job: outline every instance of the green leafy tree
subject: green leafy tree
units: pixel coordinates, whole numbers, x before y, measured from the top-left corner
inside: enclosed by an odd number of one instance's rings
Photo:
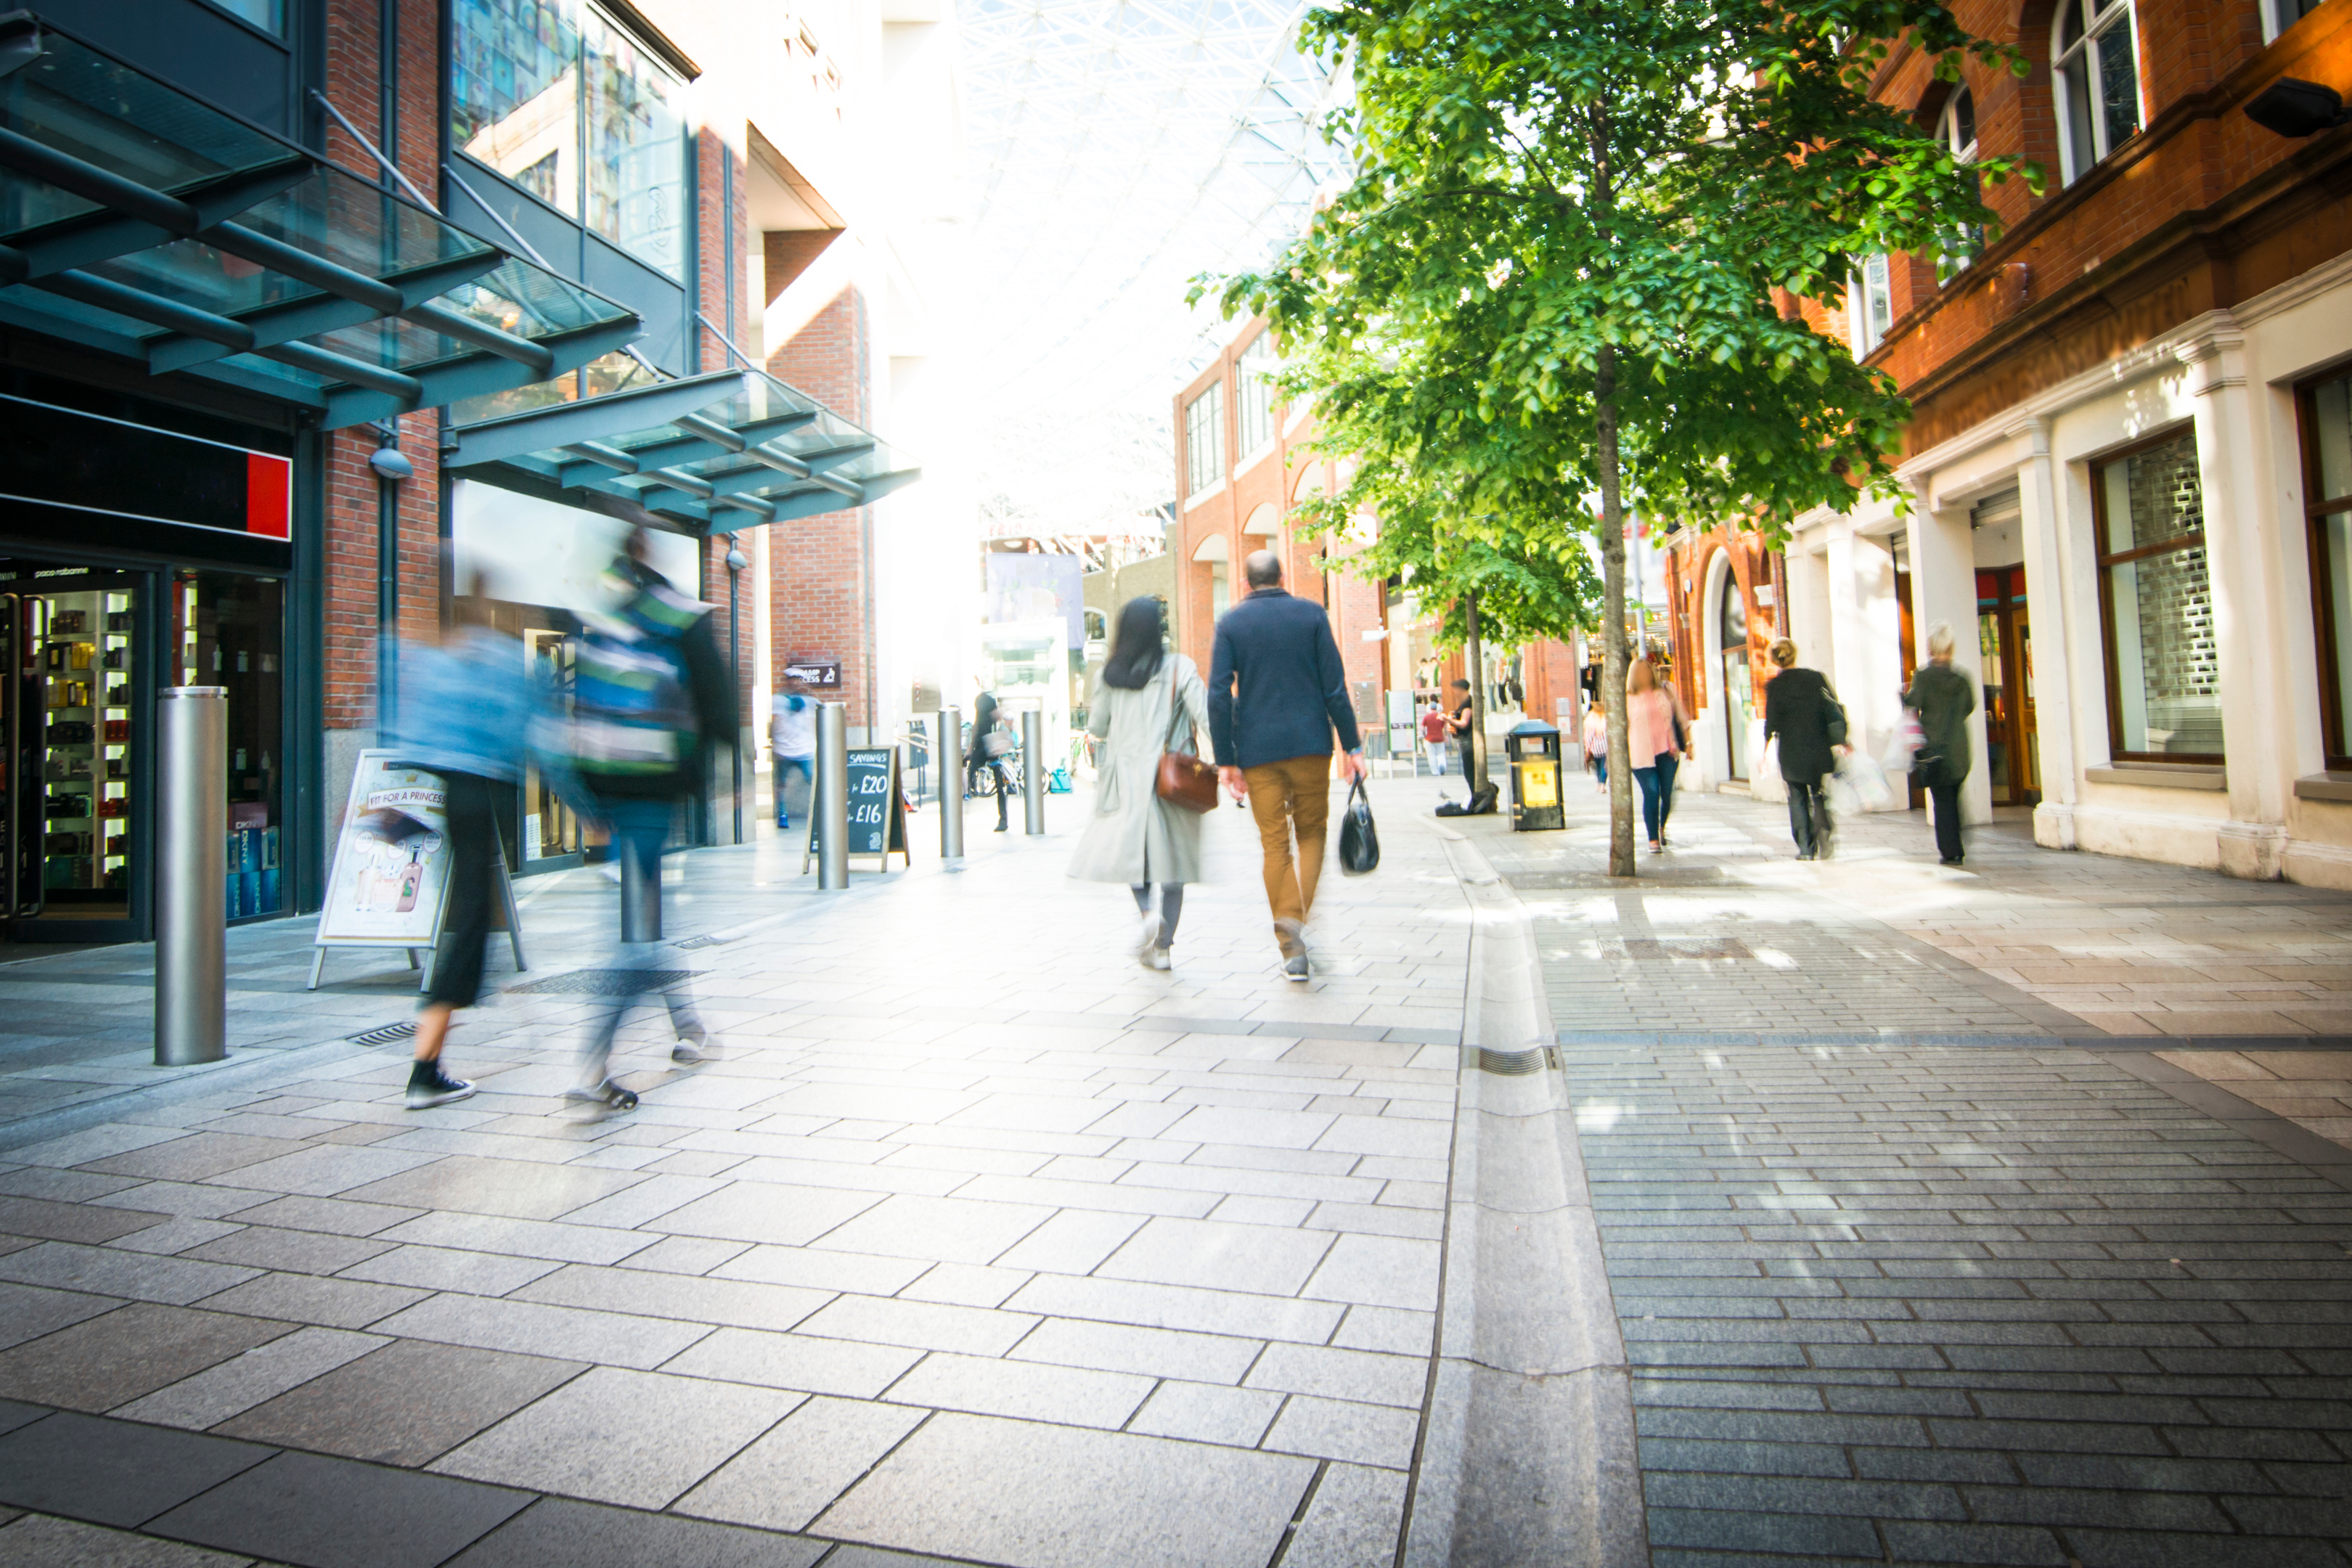
[[[1794,299],[1839,300],[1860,256],[1942,248],[1961,227],[1998,223],[1981,201],[1979,179],[2003,180],[2025,166],[2003,158],[1961,167],[1925,124],[1869,97],[1868,86],[1895,47],[1926,58],[1948,80],[1968,54],[2021,72],[2017,54],[1972,37],[1935,0],[1341,0],[1310,14],[1305,36],[1353,59],[1357,101],[1334,128],[1356,153],[1355,179],[1265,270],[1220,280],[1225,307],[1263,312],[1322,384],[1294,384],[1318,396],[1414,367],[1437,374],[1507,459],[1462,516],[1597,531],[1601,556],[1615,874],[1634,872],[1624,700],[1624,519],[1630,501],[1654,518],[1749,518],[1776,532],[1804,509],[1853,506],[1858,488],[1891,488],[1891,458],[1909,411],[1891,382],[1801,320]],[[1565,490],[1584,504],[1541,508],[1533,498]],[[1391,396],[1391,415],[1408,416],[1412,400]]]

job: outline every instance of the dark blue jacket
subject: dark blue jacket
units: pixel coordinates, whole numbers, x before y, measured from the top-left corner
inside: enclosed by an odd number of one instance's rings
[[[1220,766],[1249,767],[1304,756],[1330,754],[1334,729],[1344,750],[1353,752],[1361,745],[1339,650],[1324,608],[1276,588],[1255,590],[1216,622],[1208,697],[1214,759]]]

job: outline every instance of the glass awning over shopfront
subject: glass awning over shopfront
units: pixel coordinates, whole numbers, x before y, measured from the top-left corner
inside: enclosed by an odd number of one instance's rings
[[[799,392],[757,371],[737,370],[698,375],[452,427],[443,452],[443,468],[551,500],[625,517],[642,511],[659,522],[695,532],[722,532],[866,504],[920,477],[908,458]]]
[[[146,363],[151,373],[197,375],[313,409],[329,429],[547,381],[616,350],[643,333],[637,316],[63,33],[30,13],[0,14],[0,322]]]

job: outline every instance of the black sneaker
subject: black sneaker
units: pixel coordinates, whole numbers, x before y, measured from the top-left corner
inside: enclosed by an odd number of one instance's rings
[[[1303,952],[1286,959],[1284,965],[1284,973],[1287,981],[1303,984],[1310,980],[1310,961],[1308,955]]]
[[[614,1111],[625,1111],[635,1109],[639,1101],[638,1096],[609,1078],[595,1085],[565,1090],[562,1099],[571,1104]]]
[[[445,1073],[436,1060],[418,1061],[414,1064],[405,1096],[406,1107],[411,1110],[427,1109],[464,1100],[477,1092],[473,1082],[454,1078]]]

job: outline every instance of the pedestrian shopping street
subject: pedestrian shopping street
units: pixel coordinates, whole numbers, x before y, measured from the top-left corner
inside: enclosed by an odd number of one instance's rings
[[[494,943],[495,1005],[460,1017],[448,1058],[482,1093],[426,1112],[403,1109],[408,1046],[354,1039],[409,1016],[415,981],[398,956],[336,952],[313,994],[305,921],[232,931],[229,1059],[196,1069],[149,1065],[150,947],[95,948],[0,966],[0,1563],[997,1564],[1013,1568],[1467,1563],[2345,1564],[2352,1102],[2341,995],[2352,990],[2352,896],[2033,847],[2019,821],[1976,831],[1964,869],[1940,868],[1917,815],[1850,824],[1832,861],[1793,863],[1780,805],[1685,791],[1669,838],[1632,884],[1606,878],[1602,798],[1572,776],[1564,833],[1426,815],[1450,780],[1377,779],[1381,868],[1322,881],[1311,984],[1280,978],[1246,814],[1215,812],[1167,974],[1138,966],[1126,894],[1064,878],[1085,797],[1053,796],[1046,837],[996,836],[975,807],[964,868],[941,869],[930,810],[913,817],[914,866],[821,895],[777,836],[674,858],[665,954],[727,1047],[718,1061],[675,1069],[658,1011],[634,1014],[616,1068],[643,1103],[597,1121],[560,1103],[617,892],[594,867],[523,881],[527,975]]]

